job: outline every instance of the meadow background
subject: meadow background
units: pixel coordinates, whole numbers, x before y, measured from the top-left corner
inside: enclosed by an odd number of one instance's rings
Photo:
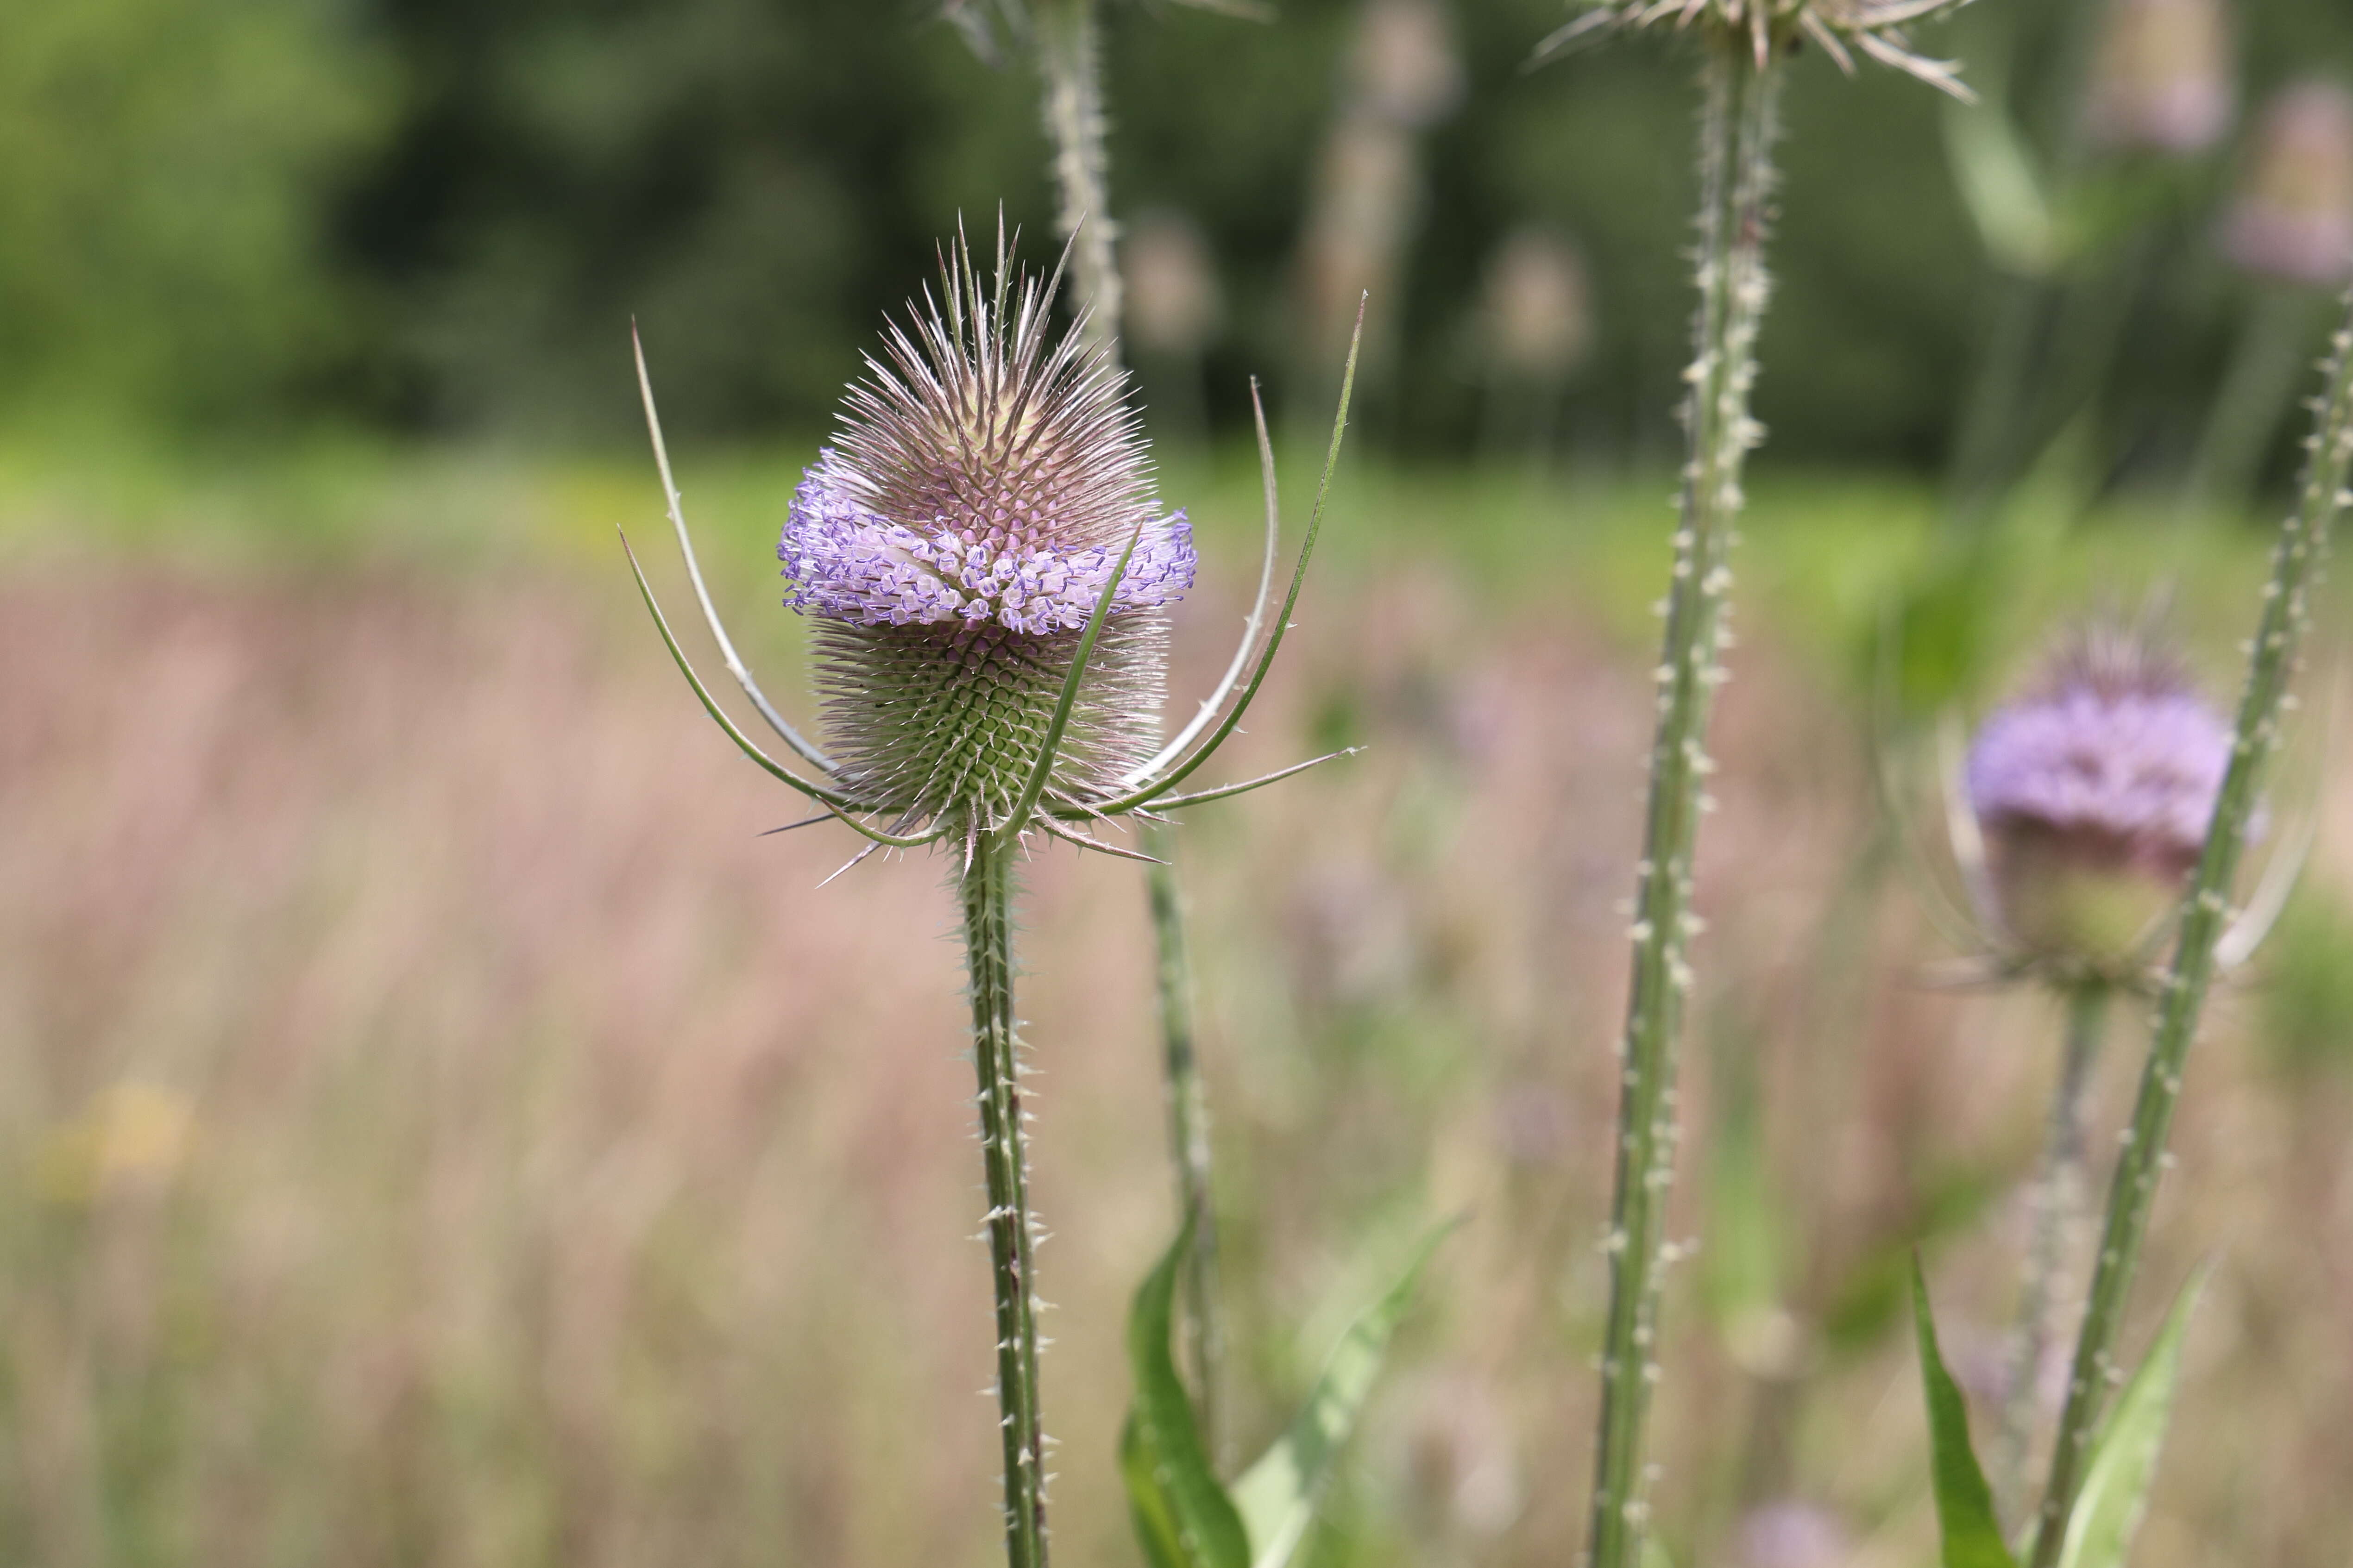
[[[926,6],[866,0],[85,0],[0,11],[0,1561],[65,1566],[976,1564],[996,1552],[984,1254],[960,1054],[960,968],[937,865],[879,861],[818,889],[852,850],[830,829],[758,838],[797,813],[712,731],[663,657],[621,564],[617,525],[677,593],[626,355],[641,322],[712,585],[772,691],[797,693],[801,627],[778,606],[773,539],[800,468],[883,315],[921,285],[957,216],[1051,228],[1032,82],[1017,62],[990,68]],[[1626,917],[1684,353],[1690,63],[1670,47],[1619,47],[1528,75],[1550,0],[1461,0],[1446,13],[1458,74],[1414,130],[1374,354],[1298,656],[1272,684],[1236,776],[1306,747],[1369,743],[1350,762],[1210,813],[1184,832],[1220,1163],[1240,1452],[1253,1452],[1313,1374],[1325,1346],[1431,1215],[1467,1213],[1403,1339],[1318,1543],[1319,1564],[1570,1562],[1581,1534]],[[1684,1228],[1659,1419],[1662,1543],[1675,1563],[1811,1568],[1926,1563],[1933,1552],[1903,1271],[1916,1243],[1935,1266],[1948,1351],[1990,1379],[2023,1228],[2022,1190],[2055,1062],[2050,1005],[1948,981],[1954,951],[1905,873],[1932,811],[1925,731],[1980,710],[2055,624],[2158,595],[2218,696],[2228,696],[2295,422],[2284,420],[2258,491],[2184,513],[2184,448],[2195,437],[2255,287],[2212,242],[2237,136],[2166,174],[2129,248],[2053,286],[2114,302],[2112,352],[1967,531],[1954,521],[1956,431],[2003,289],[1957,191],[1932,96],[1801,62],[1792,89],[1780,291],[1761,347],[1770,428],[1739,560],[1741,640],[1720,718],[1688,1068]],[[2211,1012],[2140,1296],[2218,1258],[2139,1563],[2337,1564],[2353,1538],[2353,782],[2323,782],[2327,723],[2282,774],[2277,822],[2317,819],[2310,871],[2280,932]],[[1139,357],[1166,495],[1198,522],[1209,567],[1179,615],[1176,701],[1213,679],[1255,573],[1256,471],[1243,442],[1247,376],[1262,374],[1287,431],[1320,418],[1328,368],[1302,258],[1341,109],[1355,0],[1288,0],[1258,26],[1145,5],[1109,17],[1116,206],[1184,215],[1214,260],[1222,304],[1193,350]],[[1144,900],[1136,868],[1043,852],[1034,868],[1026,1005],[1046,1076],[1037,1149],[1058,1551],[1071,1563],[1136,1562],[1113,1463],[1126,1298],[1171,1229]],[[1509,235],[1541,225],[1581,256],[1588,309],[1573,363],[1535,380],[1498,351],[1482,281]],[[2077,6],[1985,0],[1932,43],[1968,58],[2031,132],[2063,141],[2065,22]],[[2243,102],[2294,77],[2353,68],[2353,19],[2317,0],[2242,0],[2234,9]],[[2351,723],[2342,594],[2325,605],[2314,713]],[[2120,1021],[2102,1066],[2094,1128],[2121,1115],[2143,1036]],[[1294,503],[1313,475],[1305,439],[1284,443]]]

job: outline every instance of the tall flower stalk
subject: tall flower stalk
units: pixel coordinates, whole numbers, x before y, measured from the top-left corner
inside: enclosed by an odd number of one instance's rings
[[[2188,1057],[2229,923],[2231,893],[2245,852],[2264,770],[2276,751],[2333,523],[2348,502],[2347,481],[2353,466],[2353,300],[2348,300],[2347,323],[2334,341],[2296,508],[2284,523],[2275,549],[2233,733],[2231,759],[2182,910],[2172,961],[2161,984],[2154,1032],[2130,1123],[2124,1132],[2035,1535],[2031,1568],[2056,1568],[2065,1545],[2065,1522],[2082,1484],[2091,1447],[2112,1391],[2123,1379],[2116,1345],[2157,1189]]]
[[[1678,1135],[1676,1074],[1683,1006],[1694,983],[1687,945],[1701,923],[1691,909],[1699,821],[1707,809],[1707,721],[1729,637],[1725,622],[1744,459],[1763,436],[1750,414],[1757,341],[1770,290],[1766,262],[1785,56],[1804,42],[1847,69],[1859,53],[1963,97],[1950,65],[1914,55],[1903,31],[1911,21],[1951,8],[1947,0],[1601,0],[1538,46],[1539,60],[1601,35],[1664,24],[1694,28],[1706,48],[1699,137],[1698,304],[1683,418],[1688,442],[1662,655],[1656,667],[1657,714],[1634,912],[1630,998],[1620,1048],[1620,1094],[1611,1223],[1606,1240],[1612,1287],[1600,1363],[1602,1387],[1589,1521],[1589,1568],[1637,1568],[1649,1519],[1646,1427],[1659,1364],[1656,1357],[1662,1277],[1678,1251],[1664,1232]]]
[[[2147,989],[2150,967],[2199,860],[2232,755],[2232,730],[2153,630],[2097,620],[2070,631],[2035,688],[1993,712],[1970,743],[1955,847],[1976,923],[1995,973],[2034,980],[2066,1011],[2065,1045],[2032,1193],[2033,1215],[1997,1459],[2002,1498],[2026,1512],[2026,1466],[2032,1447],[2043,1362],[2070,1283],[2080,1279],[2086,1199],[2083,1100],[2114,998]]]
[[[1997,1457],[2001,1497],[2019,1500],[2024,1491],[2040,1399],[2042,1368],[2064,1301],[2062,1295],[2078,1249],[2086,1194],[2084,1099],[2107,1018],[2112,987],[2102,980],[2085,980],[2063,994],[2067,1016],[2062,1060],[2031,1194],[2031,1230],[2017,1312]]]
[[[1781,68],[1774,57],[1758,66],[1746,51],[1718,42],[1706,60],[1700,139],[1701,208],[1695,356],[1684,416],[1690,442],[1663,646],[1657,669],[1659,705],[1634,926],[1630,994],[1621,1051],[1621,1095],[1611,1228],[1607,1239],[1613,1284],[1601,1361],[1602,1397],[1590,1522],[1592,1568],[1630,1568],[1639,1562],[1647,1517],[1645,1429],[1656,1376],[1656,1331],[1662,1276],[1673,1252],[1663,1230],[1678,1134],[1674,1089],[1683,1007],[1693,981],[1685,950],[1698,921],[1691,912],[1694,859],[1710,762],[1704,751],[1707,717],[1721,672],[1730,574],[1726,563],[1739,508],[1741,465],[1761,434],[1747,412],[1757,370],[1755,342],[1769,291],[1765,258]]]
[[[1052,171],[1058,197],[1057,229],[1071,248],[1071,283],[1090,343],[1118,358],[1123,310],[1121,280],[1116,262],[1117,228],[1108,211],[1106,121],[1101,69],[1101,43],[1097,0],[1032,0],[1046,129],[1052,145]]]
[[[1169,1146],[1181,1223],[1190,1226],[1191,1245],[1179,1273],[1179,1314],[1199,1426],[1213,1454],[1218,1447],[1217,1391],[1223,1341],[1218,1282],[1218,1245],[1208,1098],[1197,1050],[1190,952],[1182,891],[1175,867],[1176,837],[1166,823],[1145,821],[1140,845],[1147,858],[1147,905],[1153,927]],[[1038,63],[1058,202],[1056,226],[1071,253],[1071,284],[1082,337],[1113,365],[1123,363],[1123,287],[1114,248],[1119,231],[1109,212],[1108,158],[1097,0],[1034,0]]]
[[[1012,939],[1017,867],[1039,836],[1134,859],[1135,853],[1095,838],[1098,824],[1225,797],[1299,771],[1187,794],[1176,792],[1232,735],[1271,666],[1315,541],[1312,522],[1282,610],[1263,637],[1247,640],[1229,676],[1176,744],[1157,745],[1168,605],[1190,584],[1196,558],[1183,513],[1158,514],[1147,457],[1123,374],[1075,331],[1057,334],[1048,325],[1057,279],[1017,279],[1001,240],[994,281],[982,279],[961,242],[946,255],[943,281],[850,390],[835,446],[821,452],[795,493],[779,547],[792,606],[815,620],[817,685],[828,731],[822,750],[784,720],[750,675],[712,609],[682,517],[641,356],[638,376],[673,526],[709,628],[744,694],[808,772],[781,763],[751,740],[713,698],[683,653],[641,572],[637,580],[666,645],[707,711],[749,758],[823,808],[795,826],[839,821],[868,841],[858,854],[939,844],[951,852],[966,947],[978,1114],[987,1193],[1008,1562],[1011,1568],[1045,1568],[1048,1544],[1037,1289],[1039,1231],[1029,1196]]]

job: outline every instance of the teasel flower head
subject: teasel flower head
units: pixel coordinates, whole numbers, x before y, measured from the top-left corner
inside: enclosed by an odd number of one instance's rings
[[[2257,130],[2253,153],[2223,225],[2222,246],[2232,261],[2250,274],[2291,285],[2334,289],[2353,276],[2353,94],[2331,82],[2305,82],[2282,90],[2266,107]]]
[[[1068,801],[1104,796],[1157,746],[1168,606],[1192,584],[1196,554],[1183,513],[1158,515],[1145,448],[1120,373],[1050,322],[1050,292],[1040,279],[983,280],[961,247],[947,258],[941,298],[928,299],[910,324],[893,327],[849,398],[835,446],[822,452],[795,493],[777,552],[792,590],[785,602],[817,620],[814,657],[829,749],[860,801],[913,822],[951,819],[986,832],[1011,821],[1099,598],[1111,595],[1047,790]]]
[[[1093,827],[1133,812],[1149,815],[1256,788],[1328,757],[1234,785],[1174,793],[1234,732],[1271,666],[1304,581],[1354,381],[1353,346],[1317,504],[1280,612],[1272,611],[1279,510],[1262,412],[1258,425],[1267,505],[1266,552],[1256,600],[1225,678],[1173,738],[1159,740],[1168,608],[1192,584],[1197,556],[1183,512],[1161,512],[1124,374],[1086,340],[1084,318],[1057,331],[1049,311],[1061,277],[1021,277],[1000,232],[994,274],[984,279],[962,238],[943,257],[943,281],[894,326],[847,395],[839,429],[793,492],[778,548],[790,606],[815,622],[813,661],[824,729],[822,748],[780,715],[744,666],[713,609],[684,521],[640,349],[639,382],[674,530],[708,627],[744,697],[815,777],[771,758],[723,710],[687,659],[640,570],[638,582],[667,646],[709,713],[751,759],[824,808],[791,827],[839,819],[870,841],[861,854],[949,840],[971,860],[982,840],[1041,833],[1137,858],[1092,837]]]
[[[2232,47],[2222,0],[2108,0],[2096,47],[2084,112],[2085,131],[2094,144],[2115,151],[2184,155],[2210,149],[2228,131],[2235,107]]]
[[[1589,0],[1577,17],[1538,44],[1535,58],[1537,63],[1604,34],[1658,27],[1707,31],[1750,52],[1759,69],[1777,52],[1811,44],[1851,75],[1858,54],[1912,76],[1963,101],[1974,101],[1974,95],[1958,79],[1957,64],[1916,53],[1908,36],[1910,25],[1956,11],[1970,0]]]
[[[2095,626],[2063,644],[2037,689],[1996,711],[1978,731],[1965,764],[1968,804],[1982,834],[1994,921],[2030,963],[2129,976],[2174,907],[2198,859],[2232,749],[2231,726],[2195,689],[2180,665],[2143,633]]]

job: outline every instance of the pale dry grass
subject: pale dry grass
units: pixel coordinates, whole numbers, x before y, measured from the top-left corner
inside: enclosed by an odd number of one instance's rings
[[[0,1560],[32,1564],[985,1564],[995,1552],[986,1289],[955,951],[938,862],[873,864],[815,890],[853,846],[834,829],[754,837],[798,812],[704,722],[609,573],[211,574],[79,563],[20,568],[0,586]],[[1580,1533],[1623,937],[1649,691],[1641,654],[1550,616],[1498,616],[1431,569],[1323,587],[1235,773],[1324,738],[1373,741],[1365,757],[1204,818],[1185,836],[1225,1173],[1243,1448],[1265,1434],[1378,1265],[1428,1216],[1465,1209],[1366,1440],[1335,1561],[1560,1563]],[[1889,1268],[1923,1233],[1956,1342],[2001,1322],[2015,1227],[2005,1194],[2028,1161],[2051,1025],[2031,999],[1940,994],[1913,982],[1933,946],[1902,889],[1874,880],[1830,920],[1865,820],[1856,729],[1813,670],[1759,637],[1725,694],[1688,1111],[1704,1127],[1734,1068],[1752,1063],[1764,1106],[1771,1189],[1780,1304],[1727,1299],[1708,1250],[1673,1282],[1677,1338],[1660,1414],[1669,1540],[1714,1562],[1741,1507],[1795,1495],[1842,1510],[1864,1564],[1926,1560],[1920,1419]],[[2223,1248],[2142,1568],[2218,1561],[2334,1564],[2353,1531],[2351,1099],[2342,1072],[2284,1078],[2244,1038],[2260,1009],[2239,994],[2198,1055],[2143,1292],[2145,1310],[2206,1249]],[[1055,851],[1033,870],[1025,1012],[1046,1078],[1037,1144],[1047,1249],[1058,1548],[1068,1563],[1133,1562],[1110,1454],[1127,1385],[1118,1340],[1124,1300],[1169,1230],[1140,891],[1133,868]],[[1180,690],[1207,679],[1231,595],[1202,595]],[[2353,790],[2337,792],[2322,878],[2353,883]],[[2118,1032],[2102,1114],[2122,1107],[2139,1046]],[[1684,1159],[1689,1228],[1706,1230],[1704,1140]]]

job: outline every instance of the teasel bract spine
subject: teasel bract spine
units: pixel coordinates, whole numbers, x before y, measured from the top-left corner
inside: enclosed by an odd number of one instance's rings
[[[1612,1217],[1606,1244],[1613,1285],[1601,1358],[1602,1399],[1590,1522],[1591,1568],[1634,1568],[1648,1520],[1645,1428],[1657,1371],[1655,1342],[1662,1275],[1675,1254],[1664,1225],[1677,1139],[1675,1063],[1684,1001],[1693,980],[1685,952],[1697,920],[1691,911],[1694,852],[1711,763],[1704,751],[1707,716],[1721,676],[1730,574],[1726,563],[1740,504],[1742,462],[1761,434],[1749,415],[1756,340],[1770,289],[1765,261],[1782,68],[1774,53],[1759,61],[1726,39],[1712,39],[1704,72],[1696,347],[1684,413],[1689,445],[1658,680],[1658,714],[1634,921],[1630,991],[1621,1053],[1621,1092]]]
[[[2188,1058],[2230,921],[2230,900],[2256,815],[2262,778],[2278,747],[2334,521],[2348,502],[2347,482],[2353,467],[2353,297],[2348,297],[2346,323],[2334,339],[2295,510],[2285,521],[2277,542],[2234,727],[2231,761],[2181,910],[2172,961],[2159,985],[2155,1028],[2129,1125],[2124,1130],[2036,1531],[2031,1568],[2057,1568],[2091,1445],[2112,1390],[2123,1378],[2116,1344],[2159,1179],[2168,1161],[2166,1147]]]

